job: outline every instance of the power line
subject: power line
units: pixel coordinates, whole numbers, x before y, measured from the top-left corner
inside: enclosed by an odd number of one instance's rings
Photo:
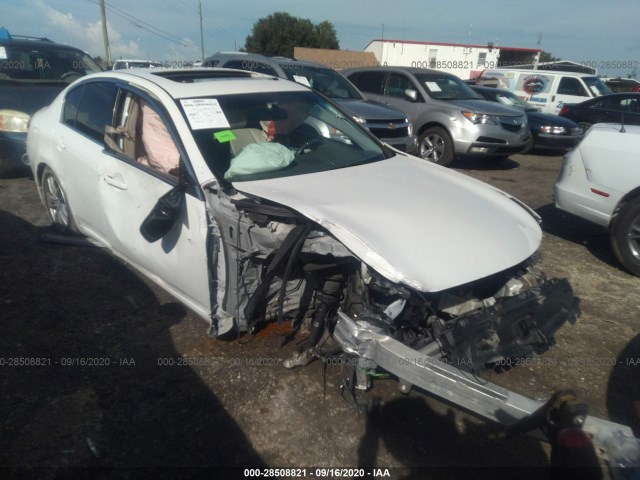
[[[186,47],[194,47],[195,45],[186,42],[178,37],[162,30],[152,25],[105,2],[106,8],[112,13],[132,23],[137,27],[166,40],[180,45]],[[86,0],[90,3],[99,4],[99,1],[95,0]],[[143,26],[146,25],[151,28]],[[150,30],[152,29],[157,31]]]

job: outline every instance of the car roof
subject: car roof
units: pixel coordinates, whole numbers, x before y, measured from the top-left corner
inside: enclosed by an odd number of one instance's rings
[[[54,42],[46,38],[41,38],[23,37],[13,36],[9,39],[0,39],[0,46],[7,47],[22,47],[35,48],[45,50],[45,49],[70,50],[87,53],[80,49],[72,46]]]
[[[214,94],[218,95],[269,92],[280,91],[309,91],[309,88],[296,83],[270,76],[241,70],[203,67],[199,68],[168,69],[160,68],[148,69],[148,68],[117,70],[92,74],[84,77],[77,82],[94,81],[98,79],[116,79],[143,87],[153,85],[163,90],[175,99],[186,98],[206,97]]]
[[[404,66],[373,66],[371,67],[362,67],[346,69],[342,70],[347,74],[363,71],[388,71],[401,72],[415,74],[434,74],[447,76],[459,78],[453,74],[439,70]]]

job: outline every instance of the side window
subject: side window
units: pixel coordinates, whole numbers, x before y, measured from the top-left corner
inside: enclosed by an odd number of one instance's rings
[[[252,60],[231,60],[225,63],[224,68],[232,68],[244,70],[276,76],[278,75],[275,70],[264,63]]]
[[[385,95],[406,99],[405,90],[410,88],[415,89],[410,79],[402,75],[394,73],[390,73],[385,91]]]
[[[114,107],[118,89],[114,84],[105,82],[96,82],[84,84],[84,90],[78,108],[76,119],[75,128],[84,133],[93,139],[102,143],[104,139],[106,128],[112,124]]]
[[[76,120],[78,109],[83,92],[84,86],[80,86],[75,88],[68,93],[65,99],[65,102],[63,112],[62,122],[70,127],[75,128],[76,124]]]
[[[609,110],[626,112],[628,111],[635,112],[637,103],[635,99],[629,98],[612,98],[602,101],[602,107]]]
[[[127,158],[132,161],[166,175],[177,177],[180,163],[180,155],[175,143],[162,117],[155,107],[140,97],[130,92],[123,92],[120,96],[116,112],[115,127],[108,127],[105,137],[105,142],[112,151]]]
[[[572,77],[562,77],[558,89],[558,94],[580,96],[589,96],[586,91],[579,79]]]
[[[374,94],[382,94],[385,72],[371,71],[373,72],[358,72],[349,76],[349,80],[357,86],[361,91]]]

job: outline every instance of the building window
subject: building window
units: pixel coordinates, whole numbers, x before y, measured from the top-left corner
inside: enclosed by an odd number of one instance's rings
[[[436,68],[437,50],[438,49],[429,49],[429,55],[428,53],[429,63],[429,67],[432,68]]]
[[[478,60],[476,68],[485,68],[487,52],[479,52],[478,56]]]

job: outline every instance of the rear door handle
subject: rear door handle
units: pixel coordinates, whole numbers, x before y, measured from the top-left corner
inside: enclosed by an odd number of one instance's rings
[[[126,190],[128,189],[128,185],[122,181],[116,179],[109,175],[104,175],[103,178],[104,182],[118,189],[122,190]]]

